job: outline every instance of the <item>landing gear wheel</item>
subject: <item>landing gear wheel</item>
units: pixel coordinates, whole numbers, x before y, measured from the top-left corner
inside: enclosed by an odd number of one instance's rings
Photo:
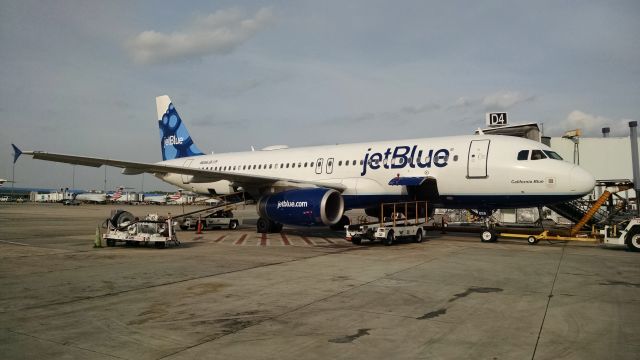
[[[336,231],[343,231],[345,226],[350,225],[350,218],[345,215],[344,214],[336,224],[330,226],[330,229]]]
[[[239,227],[238,221],[231,221],[229,224],[229,229],[234,230],[238,228],[238,225]]]
[[[534,245],[538,243],[539,241],[539,239],[538,239],[533,236],[529,236],[527,239],[528,244],[530,245]]]
[[[258,219],[257,226],[257,232],[260,233],[277,233],[281,231],[283,227],[283,224],[277,223],[265,218],[260,218]]]
[[[362,241],[363,240],[359,237],[353,237],[351,241],[352,243],[352,244],[356,245],[360,245]]]
[[[163,241],[158,241],[154,242],[154,244],[155,248],[160,249],[164,249],[166,245],[167,244]]]
[[[112,239],[107,239],[106,242],[107,246],[110,247],[114,247],[116,243],[116,241]]]
[[[628,236],[627,245],[630,251],[640,251],[640,231],[636,230],[632,230],[632,231]]]
[[[384,245],[387,246],[391,246],[393,243],[395,239],[395,237],[393,231],[389,231],[386,238],[383,241]]]
[[[497,236],[495,232],[491,230],[486,229],[481,232],[481,241],[484,242],[494,242],[497,240]]]
[[[270,231],[271,226],[270,225],[270,221],[264,218],[260,217],[257,222],[257,232],[260,233],[269,233]]]
[[[419,231],[417,232],[414,239],[416,243],[422,243],[423,239],[423,235],[421,230],[417,230]]]

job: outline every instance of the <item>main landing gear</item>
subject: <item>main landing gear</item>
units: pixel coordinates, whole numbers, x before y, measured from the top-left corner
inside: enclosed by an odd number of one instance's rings
[[[495,229],[496,222],[493,218],[493,214],[494,210],[488,210],[475,212],[474,211],[474,215],[481,217],[484,223],[480,234],[480,238],[481,242],[496,242],[498,238],[498,235]]]
[[[260,233],[280,233],[283,227],[283,224],[278,223],[268,219],[261,217],[260,217],[257,222],[257,232]]]

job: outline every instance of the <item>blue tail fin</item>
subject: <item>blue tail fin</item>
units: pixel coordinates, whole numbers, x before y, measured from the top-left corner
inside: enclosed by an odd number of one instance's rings
[[[166,95],[156,97],[156,101],[161,143],[162,155],[163,160],[169,160],[179,158],[200,155],[204,155],[194,143],[185,125],[178,114],[168,95]]]
[[[22,152],[16,145],[12,143],[13,144],[11,144],[14,150],[13,157],[14,155],[14,158],[13,163],[15,164],[22,153]]]

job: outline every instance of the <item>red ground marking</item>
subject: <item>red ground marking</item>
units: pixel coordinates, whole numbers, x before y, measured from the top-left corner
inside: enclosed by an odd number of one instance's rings
[[[284,245],[289,246],[287,245],[291,245],[291,244],[286,235],[286,234],[281,232],[282,242],[283,240]]]
[[[305,236],[301,236],[302,239],[310,246],[314,246],[314,243],[306,237]]]
[[[243,234],[238,240],[236,240],[234,244],[237,245],[242,245],[244,242],[247,236],[247,234]]]
[[[260,242],[260,246],[266,246],[267,244],[267,235],[266,233],[262,233]]]
[[[223,241],[223,240],[226,236],[227,235],[223,235],[218,238],[219,239],[214,240],[215,243],[219,243],[219,242]]]

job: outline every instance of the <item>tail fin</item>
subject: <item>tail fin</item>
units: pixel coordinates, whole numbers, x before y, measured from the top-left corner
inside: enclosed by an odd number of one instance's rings
[[[179,158],[200,155],[204,155],[194,143],[185,125],[178,114],[168,95],[156,96],[157,111],[160,134],[162,154],[163,160],[169,160]]]

